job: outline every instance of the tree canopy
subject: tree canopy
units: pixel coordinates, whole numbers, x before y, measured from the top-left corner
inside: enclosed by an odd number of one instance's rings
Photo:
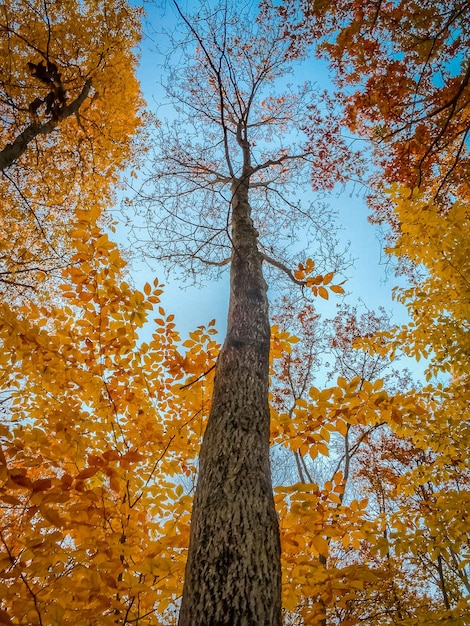
[[[370,138],[375,146],[382,180],[385,184],[400,183],[410,188],[423,187],[441,204],[448,206],[455,196],[468,199],[468,108],[470,84],[468,29],[470,25],[468,1],[378,3],[372,0],[364,2],[345,0],[331,5],[326,2],[304,2],[305,18],[311,25],[312,35],[320,39],[319,54],[326,54],[330,60],[346,104],[345,119],[351,129]],[[295,2],[290,11],[296,11]]]
[[[70,259],[68,233],[76,209],[104,209],[114,196],[119,170],[128,165],[131,152],[131,138],[139,125],[139,107],[142,103],[135,74],[136,60],[133,48],[139,41],[139,11],[130,7],[126,2],[30,2],[13,0],[3,3],[0,12],[0,50],[2,61],[0,80],[0,190],[4,204],[1,216],[1,262],[0,283],[3,295],[14,298],[24,293],[28,298],[49,275],[57,276]]]
[[[149,143],[140,131],[147,119],[135,74],[140,12],[124,2],[29,2],[9,0],[0,9],[1,210],[0,405],[0,625],[276,625],[465,626],[470,617],[470,476],[468,254],[468,41],[468,4],[345,2],[261,3],[258,12],[231,3],[201,3],[193,15],[174,2],[176,48],[168,58],[169,91],[177,112],[176,122],[156,126],[153,157],[142,165]],[[343,137],[344,122],[369,141],[367,157],[375,154],[371,204],[392,227],[384,251],[410,271],[393,294],[408,310],[410,320],[397,326],[387,311],[363,309],[340,285],[338,257],[332,251],[327,215],[319,204],[304,206],[299,184],[325,190],[362,171],[364,162]],[[174,316],[163,307],[164,285],[153,275],[140,288],[132,285],[132,272],[114,236],[110,214],[121,171],[140,159],[144,184],[134,205],[147,252],[198,275],[207,267],[230,267],[230,304],[226,338],[219,340],[214,319],[181,338]],[[339,92],[335,97],[285,86],[284,74],[315,45],[330,57]],[[282,275],[292,286],[268,316],[267,279],[275,286]],[[314,297],[343,297],[333,319],[323,319]],[[308,255],[291,239],[308,231],[317,250]],[[425,361],[424,375],[414,382],[408,368],[416,360]]]

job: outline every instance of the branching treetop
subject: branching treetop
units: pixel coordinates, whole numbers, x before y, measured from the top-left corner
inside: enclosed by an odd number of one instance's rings
[[[179,22],[177,35],[169,35],[172,52],[165,58],[166,92],[174,107],[177,118],[160,126],[157,132],[155,158],[147,181],[140,190],[140,207],[146,218],[150,245],[146,252],[172,264],[180,262],[194,269],[196,261],[214,265],[223,265],[230,255],[230,227],[233,192],[239,180],[249,181],[253,220],[260,235],[260,244],[266,255],[280,261],[290,262],[288,249],[303,236],[327,234],[329,218],[321,207],[309,206],[302,197],[312,186],[317,190],[328,190],[350,172],[350,152],[340,133],[340,128],[331,102],[325,94],[319,94],[308,81],[299,87],[288,83],[287,79],[297,61],[306,57],[309,50],[299,22],[297,38],[286,38],[283,22],[266,2],[258,13],[248,4],[202,2],[196,15],[187,15],[176,1],[174,7]]]

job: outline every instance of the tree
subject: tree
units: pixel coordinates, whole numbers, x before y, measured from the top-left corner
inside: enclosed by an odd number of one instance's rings
[[[0,286],[4,298],[32,297],[47,276],[60,276],[60,271],[69,261],[67,239],[75,208],[105,207],[110,202],[121,168],[128,165],[131,157],[132,137],[141,123],[138,111],[142,103],[135,75],[136,58],[133,48],[138,42],[140,34],[139,10],[133,9],[125,2],[81,2],[73,0],[64,2],[9,0],[0,7],[0,53],[2,60],[0,83],[0,191],[3,201],[0,219]],[[50,280],[46,292],[53,285]]]
[[[150,218],[160,226],[159,255],[185,264],[198,278],[201,267],[231,265],[231,296],[227,337],[220,353],[213,321],[193,331],[183,343],[160,302],[161,283],[146,283],[141,291],[126,283],[126,267],[118,249],[99,225],[118,170],[132,150],[129,140],[138,118],[119,128],[135,86],[115,100],[95,98],[80,85],[70,101],[79,116],[69,115],[61,94],[62,72],[56,58],[30,61],[34,75],[54,77],[53,99],[48,85],[36,106],[45,128],[6,169],[58,211],[62,194],[51,187],[55,179],[76,180],[69,161],[44,172],[42,157],[56,146],[72,146],[72,135],[102,149],[92,163],[103,164],[110,179],[99,190],[86,174],[93,170],[85,152],[80,190],[72,189],[70,210],[53,234],[67,258],[51,298],[20,298],[14,289],[0,305],[0,623],[9,625],[176,624],[281,624],[279,558],[283,566],[282,621],[286,624],[421,625],[440,622],[460,626],[468,622],[468,573],[469,437],[467,200],[459,199],[445,205],[431,190],[391,189],[390,206],[399,229],[389,253],[405,258],[413,269],[410,286],[396,295],[409,309],[413,323],[391,330],[384,312],[359,314],[344,304],[330,323],[323,326],[311,302],[302,307],[286,298],[270,330],[264,268],[277,271],[306,296],[343,292],[333,279],[338,262],[328,236],[316,240],[326,246],[318,257],[302,259],[300,246],[285,246],[301,227],[326,232],[329,220],[320,204],[303,209],[295,189],[308,176],[318,190],[347,175],[348,155],[328,98],[312,105],[309,87],[279,95],[275,81],[305,52],[310,25],[294,22],[297,38],[286,40],[285,22],[266,2],[258,15],[208,3],[194,16],[179,15],[187,31],[177,41],[186,63],[176,65],[169,86],[186,126],[162,127],[153,182],[142,189],[143,209],[159,208]],[[401,351],[429,361],[427,386],[411,391],[405,374],[390,376],[385,368]],[[275,488],[275,505],[281,518],[280,539],[273,504],[268,452],[270,436],[277,455],[292,458],[290,469]],[[118,124],[106,137],[79,134],[101,101],[104,117]],[[334,358],[332,387],[322,388],[317,379],[322,350],[329,348]],[[46,29],[53,39],[67,20],[58,6],[40,5],[47,18],[59,11]],[[180,602],[189,531],[191,495],[199,471],[182,608]],[[151,338],[141,336],[142,325],[158,306]],[[28,126],[26,117],[8,141],[12,146]],[[8,26],[20,35],[9,4]],[[113,143],[122,132],[124,151]],[[117,45],[123,43],[119,17]]]
[[[428,358],[426,373],[428,384],[419,394],[427,410],[424,416],[416,415],[416,422],[411,424],[410,436],[415,446],[428,454],[420,477],[415,477],[416,490],[426,502],[425,511],[429,514],[427,545],[424,550],[437,562],[443,600],[448,611],[468,608],[465,597],[469,590],[468,565],[468,537],[465,528],[466,516],[457,517],[453,514],[457,501],[464,511],[469,495],[468,477],[469,473],[468,460],[464,451],[468,449],[468,386],[469,382],[468,359],[469,342],[465,332],[469,318],[468,301],[465,295],[468,289],[468,260],[465,253],[468,228],[468,202],[459,199],[454,202],[446,214],[446,230],[442,229],[441,207],[425,199],[424,194],[396,188],[392,195],[396,214],[403,228],[395,246],[389,252],[412,261],[419,269],[408,287],[397,291],[397,298],[408,307],[412,321],[388,337],[389,348],[393,350],[398,343],[406,346],[405,350],[417,358]],[[443,579],[446,572],[451,580]]]
[[[212,366],[217,349],[213,324],[193,332],[189,347],[182,350],[172,317],[159,306],[154,333],[146,344],[139,340],[138,332],[163,292],[159,283],[146,284],[142,293],[123,281],[125,265],[115,244],[97,226],[91,227],[89,211],[78,211],[71,235],[76,246],[71,265],[62,272],[61,289],[66,305],[49,302],[38,305],[30,301],[14,309],[2,302],[0,320],[1,357],[0,362],[0,504],[2,512],[0,527],[0,624],[43,626],[172,623],[176,598],[180,595],[189,518],[189,500],[180,482],[182,473],[190,479],[194,475],[201,420],[209,403],[211,385],[197,379]],[[193,383],[184,387],[185,379]]]
[[[377,354],[393,356],[401,348],[410,356],[429,359],[426,375],[429,385],[415,394],[417,408],[392,429],[395,435],[370,447],[369,460],[381,456],[373,472],[385,478],[373,487],[374,498],[389,499],[381,513],[386,519],[381,554],[387,561],[402,559],[408,563],[401,572],[416,568],[416,579],[432,581],[437,587],[425,590],[433,599],[418,610],[405,599],[395,610],[395,621],[411,619],[424,624],[440,619],[463,624],[468,618],[468,574],[465,569],[468,539],[462,528],[463,519],[454,515],[457,500],[464,511],[468,497],[468,467],[462,459],[462,451],[467,449],[467,340],[464,336],[468,321],[465,293],[468,287],[464,256],[468,198],[468,113],[470,69],[468,55],[469,2],[385,3],[345,1],[334,5],[318,2],[305,4],[313,31],[324,38],[319,49],[328,55],[337,73],[337,81],[345,93],[346,119],[351,129],[371,139],[380,169],[374,174],[376,194],[370,199],[378,221],[386,219],[392,226],[388,251],[408,272],[410,287],[395,292],[398,300],[407,305],[412,322],[390,333],[381,333],[363,344]],[[367,459],[363,457],[362,477],[367,474]],[[390,185],[388,198],[380,192]]]
[[[412,322],[392,332],[381,333],[362,343],[371,353],[392,358],[401,347],[409,355],[430,360],[426,375],[429,385],[415,394],[415,408],[394,424],[387,420],[393,434],[373,443],[364,453],[360,475],[374,485],[369,493],[381,503],[380,514],[384,520],[382,541],[376,542],[385,565],[402,561],[388,595],[379,601],[384,608],[377,614],[377,603],[365,618],[362,610],[352,618],[359,619],[425,624],[438,620],[459,624],[468,621],[468,536],[463,531],[467,516],[455,515],[456,506],[466,511],[468,496],[468,467],[461,451],[468,449],[468,380],[465,329],[468,324],[465,293],[467,284],[464,256],[468,198],[468,105],[469,83],[468,39],[464,36],[469,27],[467,2],[399,3],[347,2],[336,3],[310,2],[302,4],[313,35],[323,40],[318,49],[329,56],[346,106],[346,119],[351,129],[371,139],[380,169],[374,174],[375,192],[391,186],[388,199],[381,192],[370,199],[378,221],[386,219],[394,229],[389,234],[389,251],[408,271],[411,286],[396,292],[398,299],[408,306]],[[417,594],[424,600],[419,608],[407,595],[408,581],[403,578],[413,570],[417,581],[427,581]],[[279,10],[288,25],[298,17],[298,3],[285,3]],[[368,461],[377,462],[371,472]]]
[[[192,513],[190,542],[179,626],[238,624],[281,624],[281,582],[279,532],[272,492],[269,457],[269,419],[268,388],[270,336],[267,289],[262,267],[266,262],[296,283],[328,298],[327,287],[342,293],[340,286],[330,284],[334,273],[318,274],[311,259],[296,269],[287,263],[285,239],[317,226],[315,208],[302,209],[296,186],[309,175],[317,188],[327,189],[344,176],[349,154],[326,98],[322,106],[312,103],[310,85],[278,94],[275,84],[306,51],[301,38],[295,43],[284,38],[284,26],[267,2],[257,14],[229,3],[201,3],[196,14],[186,15],[173,3],[186,34],[177,42],[178,64],[169,78],[168,92],[180,116],[175,125],[160,128],[155,168],[147,185],[139,191],[152,239],[144,244],[149,253],[172,262],[185,261],[194,273],[203,265],[221,266],[230,263],[230,300],[226,338],[217,361],[211,410],[200,453],[198,481]]]
[[[374,595],[381,586],[393,586],[394,581],[389,571],[382,572],[371,557],[370,548],[381,535],[379,517],[372,510],[359,473],[366,463],[358,462],[359,457],[367,459],[371,445],[409,410],[410,397],[397,392],[397,384],[402,390],[411,387],[405,376],[391,367],[388,357],[372,351],[358,351],[352,346],[356,340],[390,329],[390,319],[382,310],[378,314],[368,311],[359,316],[356,309],[343,304],[334,319],[326,323],[305,310],[293,320],[291,315],[283,315],[274,330],[274,336],[284,337],[282,350],[275,365],[278,376],[272,387],[272,435],[274,447],[293,452],[298,475],[284,478],[276,488],[276,501],[281,520],[281,537],[284,585],[283,606],[288,610],[286,624],[355,624],[354,618],[365,620],[369,609],[373,615]],[[327,346],[321,344],[330,344],[335,363],[330,366],[335,378],[340,374],[335,387],[319,388],[312,384],[319,375],[318,348],[325,354]],[[288,328],[295,332],[296,337],[288,336]]]
[[[371,586],[367,581],[356,605],[350,592],[348,608],[342,616],[346,623],[429,623],[438,619],[458,624],[468,621],[467,534],[462,531],[467,517],[455,516],[456,504],[465,511],[468,497],[468,469],[461,452],[467,449],[468,390],[465,330],[467,326],[465,251],[468,187],[468,41],[462,34],[468,30],[468,3],[391,4],[343,2],[332,4],[317,2],[303,4],[312,35],[322,40],[318,50],[330,56],[346,107],[346,121],[352,130],[371,139],[378,169],[374,174],[375,191],[393,187],[387,198],[381,192],[370,199],[378,220],[387,219],[393,228],[387,252],[399,259],[400,266],[408,269],[410,288],[395,291],[398,299],[407,306],[413,323],[358,342],[372,357],[393,358],[401,350],[412,357],[429,359],[426,377],[431,384],[401,400],[396,394],[391,412],[386,407],[380,418],[388,428],[380,430],[363,446],[354,478],[370,501],[367,510],[380,523],[363,544],[359,558],[373,568],[377,577]],[[288,26],[296,23],[298,3],[286,3],[279,9]],[[340,342],[349,321],[342,315],[335,342]],[[325,596],[320,596],[320,612],[325,604],[327,577],[320,578]],[[410,597],[409,572],[414,571],[415,591]],[[301,437],[294,445],[308,447]],[[305,406],[309,415],[314,414],[310,405]],[[303,611],[315,611],[307,604]],[[444,381],[447,372],[453,380]]]
[[[148,517],[137,506],[141,501],[139,489],[158,469],[158,454],[148,454],[149,471],[136,478],[134,500],[130,501],[129,467],[141,460],[141,453],[129,445],[122,422],[137,411],[131,401],[124,409],[108,384],[116,373],[125,373],[123,354],[136,338],[134,330],[151,305],[122,282],[123,260],[96,223],[103,221],[102,212],[112,198],[120,169],[128,165],[133,152],[132,137],[141,123],[138,112],[141,102],[136,79],[134,47],[139,39],[139,13],[124,2],[5,2],[0,9],[0,46],[2,57],[0,92],[2,143],[0,152],[2,204],[0,215],[2,300],[0,314],[1,363],[0,490],[2,517],[0,528],[0,556],[1,582],[0,621],[4,624],[112,624],[153,614],[156,595],[148,560],[149,537],[136,529]],[[126,579],[124,571],[137,564],[130,552],[141,554],[140,566]],[[133,375],[129,368],[122,389],[132,384]],[[141,409],[152,404],[137,393]],[[155,303],[159,293],[149,293],[149,299]],[[151,440],[153,430],[146,424]]]
[[[419,2],[405,0],[394,3],[378,3],[373,0],[362,2],[343,0],[333,4],[321,1],[303,2],[304,18],[310,25],[311,35],[319,40],[318,52],[329,57],[346,106],[346,122],[353,131],[372,140],[374,148],[375,164],[381,166],[381,173],[374,179],[379,188],[399,182],[410,188],[418,187],[428,192],[441,207],[448,208],[455,196],[468,199],[468,138],[469,132],[468,109],[470,86],[469,42],[466,34],[470,27],[470,6],[467,0]],[[287,2],[281,8],[287,27],[298,18],[298,2]],[[378,219],[393,218],[393,209],[382,197],[373,203]]]

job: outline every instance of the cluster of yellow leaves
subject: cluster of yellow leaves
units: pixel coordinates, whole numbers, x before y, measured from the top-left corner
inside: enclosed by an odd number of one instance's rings
[[[5,170],[0,180],[0,193],[3,203],[0,219],[0,256],[1,272],[0,289],[13,298],[27,288],[29,296],[51,272],[57,277],[69,259],[68,228],[77,207],[94,212],[108,205],[117,183],[120,169],[128,166],[133,150],[132,137],[142,123],[138,112],[142,102],[135,74],[135,48],[140,38],[140,12],[123,0],[102,1],[72,0],[61,2],[46,0],[19,1],[7,0],[0,9],[0,56],[3,60],[0,81],[0,153],[26,130],[47,122],[54,116],[42,105],[35,113],[30,104],[37,99],[45,99],[52,88],[36,77],[28,64],[53,63],[57,68],[68,105],[79,97],[88,80],[91,84],[89,92],[76,114],[60,121],[54,130],[34,137],[22,155]]]
[[[406,606],[408,599],[402,581],[407,571],[414,572],[413,578],[422,602],[406,616],[395,617],[395,623],[419,625],[439,621],[455,625],[466,624],[470,613],[470,583],[468,571],[470,555],[468,502],[470,491],[468,450],[470,445],[469,394],[469,348],[467,327],[470,313],[468,295],[468,205],[458,200],[445,213],[419,192],[394,187],[391,192],[399,228],[399,236],[390,254],[406,258],[416,269],[410,277],[410,286],[396,291],[396,298],[407,306],[412,321],[408,324],[356,342],[356,347],[367,350],[371,354],[393,357],[398,350],[418,359],[427,358],[427,386],[409,394],[408,409],[403,413],[386,412],[383,418],[391,431],[371,440],[362,454],[357,476],[376,516],[378,534],[368,537],[368,558],[381,567],[387,566],[395,578],[395,592]],[[430,583],[436,580],[436,592],[431,592]]]
[[[400,224],[400,233],[394,246],[388,253],[412,260],[414,265],[421,269],[423,276],[416,279],[412,286],[397,293],[397,299],[406,305],[413,323],[396,334],[396,342],[405,346],[406,352],[417,358],[430,358],[428,378],[441,372],[451,372],[456,376],[468,374],[468,358],[470,354],[470,335],[469,331],[470,309],[469,287],[470,263],[468,252],[470,244],[470,204],[457,199],[447,212],[443,212],[421,193],[395,187],[390,194],[395,206],[395,212]]]
[[[283,445],[293,450],[297,450],[303,455],[308,454],[314,459],[319,454],[329,455],[328,445],[334,432],[346,438],[349,427],[371,425],[382,423],[392,424],[395,428],[400,429],[404,412],[417,412],[421,411],[412,397],[404,394],[389,395],[382,387],[381,379],[371,383],[356,377],[349,382],[343,377],[338,377],[337,386],[320,390],[312,386],[308,391],[309,399],[299,398],[290,414],[275,414],[272,425],[272,436],[275,442],[280,437]]]
[[[469,614],[467,569],[470,561],[468,460],[464,452],[468,443],[468,423],[450,417],[447,407],[429,400],[429,391],[390,394],[381,388],[381,380],[370,383],[356,379],[349,382],[340,377],[336,387],[322,390],[310,388],[308,400],[300,399],[289,415],[273,413],[273,443],[292,450],[301,476],[309,476],[322,455],[333,455],[339,469],[319,485],[306,480],[277,487],[275,497],[281,521],[284,608],[306,624],[318,624],[327,617],[351,626],[367,620],[372,625],[394,624],[421,625],[432,623],[438,618],[455,626],[465,624]],[[440,577],[444,579],[432,592],[432,582]],[[453,402],[450,411],[458,407]]]
[[[377,580],[374,572],[367,567],[354,568],[341,566],[338,558],[333,556],[338,550],[345,555],[351,550],[359,550],[362,542],[374,529],[374,524],[366,519],[367,498],[361,501],[353,500],[345,506],[340,503],[338,494],[343,494],[343,472],[337,472],[331,481],[321,488],[316,484],[300,483],[277,488],[275,497],[281,517],[281,532],[283,551],[284,594],[283,605],[290,612],[299,611],[305,624],[318,624],[328,606],[346,606],[354,595],[354,590],[363,589],[366,582]]]
[[[364,595],[373,594],[377,584],[381,584],[389,576],[367,554],[366,545],[370,551],[383,534],[380,518],[371,516],[368,497],[343,499],[349,477],[351,457],[342,470],[335,471],[330,480],[325,480],[321,486],[304,481],[276,488],[276,500],[281,520],[281,536],[283,549],[284,605],[287,610],[300,615],[304,624],[316,624],[333,610],[342,614],[342,623],[355,624],[354,619],[348,621],[351,604],[359,603]],[[309,399],[299,398],[290,414],[278,414],[272,410],[272,436],[275,445],[281,445],[291,450],[308,476],[308,469],[304,457],[318,461],[318,455],[338,457],[338,451],[358,448],[367,444],[367,437],[372,437],[375,429],[386,426],[400,431],[409,414],[423,413],[412,394],[390,394],[382,388],[382,380],[371,383],[358,377],[349,381],[339,376],[336,386],[322,390],[312,387],[308,390]],[[353,431],[360,433],[353,439]]]
[[[87,212],[79,212],[71,235],[76,246],[71,266],[63,271],[62,291],[67,304],[43,306],[30,302],[15,310],[2,302],[0,320],[0,382],[3,401],[0,428],[0,501],[2,509],[0,528],[0,624],[78,625],[127,623],[166,624],[175,623],[175,601],[180,596],[189,523],[190,497],[198,448],[210,402],[210,386],[202,375],[213,366],[218,347],[213,338],[213,325],[197,330],[182,355],[179,349],[180,340],[170,316],[159,305],[155,331],[148,343],[142,343],[137,334],[163,292],[157,280],[140,292],[123,281],[123,262],[115,246],[98,227],[87,224]]]
[[[469,469],[470,425],[468,409],[470,399],[468,333],[468,206],[459,200],[445,213],[421,194],[395,188],[392,195],[401,232],[391,253],[406,256],[416,269],[409,287],[396,292],[400,301],[407,305],[412,321],[406,325],[355,341],[355,348],[363,351],[365,359],[392,359],[401,351],[412,357],[428,359],[428,385],[418,390],[399,391],[385,388],[381,380],[338,377],[336,387],[323,389],[302,385],[292,370],[306,367],[296,356],[297,346],[286,331],[275,329],[276,359],[284,353],[283,366],[290,368],[278,390],[291,395],[291,404],[285,399],[276,400],[272,409],[272,436],[275,448],[290,449],[300,482],[284,483],[276,489],[276,501],[280,514],[283,555],[284,605],[293,623],[318,624],[325,620],[350,626],[365,622],[373,626],[392,624],[422,626],[439,621],[454,626],[464,626],[470,617]]]
[[[280,359],[283,354],[291,354],[293,345],[299,341],[298,337],[292,335],[287,331],[281,330],[277,324],[271,326],[270,362],[272,364],[275,359]]]

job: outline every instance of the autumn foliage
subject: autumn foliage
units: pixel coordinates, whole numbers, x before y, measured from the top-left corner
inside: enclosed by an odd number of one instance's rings
[[[152,308],[158,306],[161,289],[157,281],[139,293],[122,280],[123,263],[116,247],[97,227],[89,231],[89,213],[82,212],[73,232],[77,245],[72,265],[64,274],[61,286],[66,307],[24,305],[21,311],[24,321],[19,327],[15,314],[6,304],[2,310],[2,322],[4,417],[11,426],[2,425],[2,599],[6,608],[1,623],[76,624],[130,622],[155,623],[155,610],[163,616],[180,589],[189,514],[188,499],[180,479],[185,475],[190,485],[195,473],[195,456],[205,413],[203,383],[195,382],[190,390],[181,387],[192,373],[210,368],[217,350],[212,327],[194,332],[183,354],[176,349],[179,338],[171,318],[159,306],[154,335],[146,344],[138,341],[138,332]]]
[[[28,2],[21,0],[2,3],[0,10],[0,57],[2,61],[0,80],[0,188],[3,204],[0,220],[0,288],[2,293],[12,298],[26,293],[28,298],[47,277],[57,276],[69,260],[68,228],[75,210],[108,206],[115,191],[119,169],[128,165],[131,154],[131,138],[139,125],[141,98],[135,74],[136,61],[133,47],[139,41],[139,11],[122,2]]]
[[[132,47],[139,39],[137,13],[125,3],[70,2],[64,3],[7,2],[0,10],[0,48],[2,52],[0,115],[3,153],[30,125],[52,123],[50,132],[38,134],[2,173],[0,329],[0,625],[175,625],[180,604],[199,449],[210,409],[215,365],[220,346],[213,320],[181,339],[173,316],[162,305],[164,286],[153,278],[139,289],[131,284],[126,264],[104,221],[121,170],[132,157],[141,115]],[[341,305],[334,320],[322,320],[311,302],[300,307],[285,299],[271,325],[271,434],[276,503],[281,529],[283,581],[283,617],[285,625],[466,625],[470,618],[470,480],[469,263],[468,146],[468,64],[457,65],[466,53],[466,3],[395,6],[366,2],[312,3],[306,31],[322,37],[344,88],[347,119],[356,132],[370,133],[377,144],[382,189],[387,189],[386,211],[396,231],[387,254],[411,266],[408,285],[395,290],[395,297],[408,308],[410,323],[394,327],[386,314]],[[307,258],[291,272],[297,288],[323,299],[344,295],[342,282]],[[50,87],[33,74],[54,63],[66,96],[46,102]],[[426,362],[423,380],[417,385],[400,365],[402,356]],[[61,112],[85,92],[85,97],[72,115],[61,118]]]
[[[321,40],[319,52],[328,56],[336,73],[338,83],[344,90],[347,123],[353,131],[369,136],[374,143],[381,168],[381,176],[389,183],[401,183],[411,188],[423,186],[435,195],[440,202],[449,201],[453,194],[468,198],[468,188],[465,180],[468,176],[468,105],[470,89],[470,72],[468,62],[469,44],[467,35],[470,24],[468,1],[455,0],[449,3],[439,1],[426,3],[403,1],[393,3],[361,2],[345,0],[335,4],[334,10],[328,2],[314,1],[306,7],[307,19],[311,20],[312,30]]]

